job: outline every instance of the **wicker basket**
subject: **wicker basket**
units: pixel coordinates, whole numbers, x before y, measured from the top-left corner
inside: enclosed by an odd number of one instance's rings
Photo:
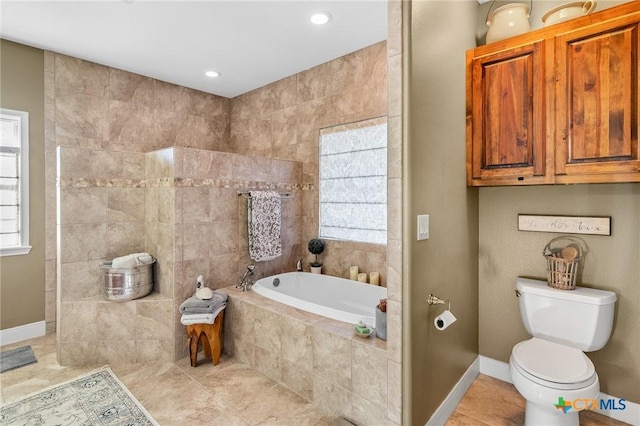
[[[583,257],[584,252],[582,242],[578,239],[566,236],[562,236],[553,239],[546,245],[543,254],[547,262],[547,277],[548,285],[553,288],[563,290],[574,290],[576,286],[577,278]],[[571,260],[564,259],[561,255],[562,250],[567,247],[573,247],[577,250],[578,256]]]

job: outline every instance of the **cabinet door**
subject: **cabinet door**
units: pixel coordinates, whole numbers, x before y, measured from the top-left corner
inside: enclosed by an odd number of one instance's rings
[[[555,40],[557,77],[556,90],[556,109],[555,164],[556,182],[560,183],[640,181],[640,165],[638,153],[638,64],[639,25],[640,14],[635,14],[557,36]]]
[[[476,186],[495,185],[510,185],[543,183],[545,168],[545,115],[544,111],[545,87],[544,42],[537,42],[488,55],[474,58],[467,57],[468,76],[467,131],[467,184]]]

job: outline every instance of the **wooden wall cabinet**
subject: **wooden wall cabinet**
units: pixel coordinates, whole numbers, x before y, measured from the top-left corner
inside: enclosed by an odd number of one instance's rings
[[[519,185],[568,183],[640,182],[640,159],[638,151],[639,91],[640,2],[632,2],[584,17],[467,51],[467,184],[471,186]]]

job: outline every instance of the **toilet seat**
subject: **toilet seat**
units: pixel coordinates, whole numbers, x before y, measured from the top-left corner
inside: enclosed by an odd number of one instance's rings
[[[519,343],[514,346],[511,357],[513,366],[524,376],[530,380],[546,387],[569,390],[582,388],[593,384],[597,379],[594,365],[588,357],[579,349],[548,341],[536,337]]]

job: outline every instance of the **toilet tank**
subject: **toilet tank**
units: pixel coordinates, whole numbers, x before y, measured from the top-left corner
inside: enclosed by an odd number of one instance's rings
[[[573,290],[560,290],[549,287],[546,281],[536,280],[518,277],[516,281],[516,287],[522,321],[527,331],[533,336],[574,347],[586,352],[598,350],[605,346],[609,339],[612,329],[616,296],[614,292],[581,287],[577,287]]]

